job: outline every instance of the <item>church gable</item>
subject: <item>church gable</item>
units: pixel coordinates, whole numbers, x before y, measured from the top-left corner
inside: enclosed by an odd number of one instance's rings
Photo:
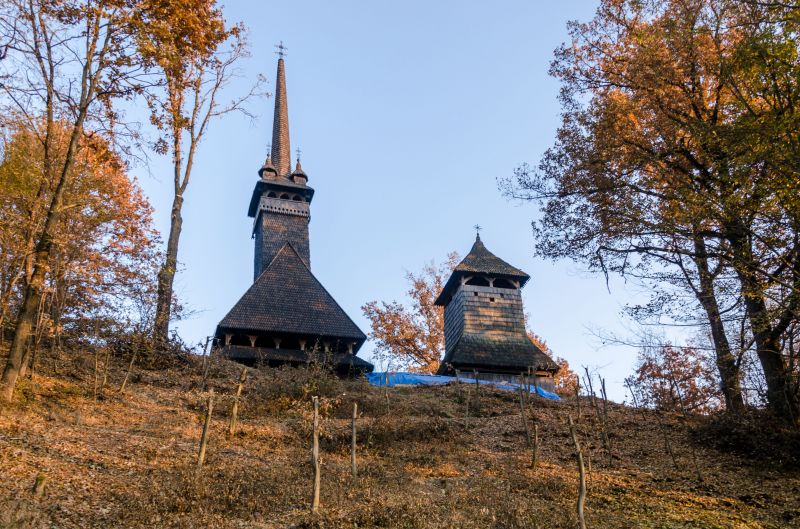
[[[218,325],[218,335],[231,331],[266,333],[287,333],[312,337],[333,337],[357,342],[359,347],[366,337],[316,278],[302,260],[291,244],[285,243],[267,267]]]

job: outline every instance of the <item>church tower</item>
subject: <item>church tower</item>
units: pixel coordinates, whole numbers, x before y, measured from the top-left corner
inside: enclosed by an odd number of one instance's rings
[[[457,371],[477,373],[480,378],[490,380],[513,380],[522,373],[535,373],[540,385],[549,391],[553,389],[552,377],[558,368],[551,358],[537,347],[527,335],[521,290],[530,278],[528,274],[502,260],[489,251],[477,234],[475,242],[467,256],[457,265],[435,301],[436,305],[444,307],[444,325],[445,353],[438,375],[451,375]]]
[[[315,191],[307,185],[308,177],[302,169],[298,157],[295,169],[291,171],[291,157],[284,57],[280,56],[278,63],[276,79],[272,142],[272,146],[265,162],[258,172],[260,179],[255,185],[247,214],[254,218],[253,235],[255,241],[254,264],[254,280],[259,276],[286,242],[290,243],[306,265],[310,268],[310,250],[309,237],[310,205]]]
[[[316,360],[323,362],[341,374],[352,374],[372,371],[373,365],[355,355],[367,338],[311,272],[309,235],[310,205],[314,194],[298,158],[295,168],[291,169],[288,110],[285,73],[284,48],[281,43],[276,78],[272,146],[262,167],[250,200],[248,214],[254,221],[252,235],[255,242],[253,283],[216,327],[215,342],[223,356],[246,364],[289,365],[300,366]]]

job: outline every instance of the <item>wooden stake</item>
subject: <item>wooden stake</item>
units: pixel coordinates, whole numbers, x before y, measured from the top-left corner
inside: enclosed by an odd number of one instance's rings
[[[130,375],[138,352],[138,348],[134,348],[129,364],[126,374],[120,388],[119,392],[120,394],[124,393],[126,385]]]
[[[466,389],[465,410],[465,425],[468,425],[469,419],[469,409],[470,399],[471,393],[469,385],[466,385]]]
[[[203,427],[199,448],[197,462],[198,468],[203,466],[205,458],[209,434],[210,434],[210,426],[213,409],[213,401],[214,393],[212,388],[209,393],[207,401],[207,410]]]
[[[100,393],[102,396],[104,389],[107,384],[108,378],[108,369],[110,358],[110,347],[106,346],[106,352],[104,361],[102,382],[100,388]]]
[[[580,529],[586,529],[586,525],[584,515],[584,508],[586,496],[586,483],[585,470],[583,461],[583,457],[576,431],[571,415],[568,416],[570,432],[577,454],[577,461],[579,473],[579,485],[577,503],[577,513]]]
[[[247,375],[247,368],[245,366],[240,375],[235,394],[234,400],[232,406],[229,428],[228,434],[231,438],[235,435],[238,417],[239,401]]]
[[[476,391],[475,389],[476,396],[475,399],[475,403],[476,417],[480,406],[480,390],[478,372],[475,370],[473,370],[474,374]]]
[[[593,388],[591,376],[589,372],[588,367],[584,366],[584,369],[586,373],[586,378],[589,391],[591,399],[591,403],[596,415],[599,416],[599,409],[597,405],[596,398]]]
[[[312,397],[313,403],[313,423],[312,446],[312,462],[314,469],[314,477],[311,513],[316,513],[319,509],[321,473],[319,447],[319,396]]]
[[[384,397],[385,395],[386,405],[386,414],[388,415],[390,413],[390,409],[389,386],[389,374],[388,367],[385,374]]]
[[[352,478],[355,480],[357,476],[357,462],[356,458],[357,438],[357,425],[356,425],[358,414],[358,407],[356,402],[353,403],[352,428],[351,451],[351,468]]]
[[[533,448],[532,465],[532,469],[535,470],[538,465],[538,450],[539,446],[538,429],[538,425],[534,420],[533,427]]]
[[[35,498],[41,498],[43,494],[46,480],[46,476],[40,471],[36,476],[34,485],[32,491]]]
[[[96,403],[97,400],[99,381],[99,351],[95,346],[94,363],[94,376],[93,395],[93,399]]]

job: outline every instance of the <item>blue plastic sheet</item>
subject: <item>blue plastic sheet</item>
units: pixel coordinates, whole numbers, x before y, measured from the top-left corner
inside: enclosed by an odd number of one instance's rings
[[[387,372],[374,372],[366,374],[369,384],[376,386],[386,386],[393,387],[397,385],[420,385],[429,386],[444,385],[460,380],[455,377],[422,374],[403,372],[388,372],[388,385],[387,382]],[[491,385],[499,389],[510,391],[518,391],[521,385],[516,383],[502,383],[479,379],[479,385]],[[540,396],[552,400],[560,400],[560,397],[539,387],[531,387],[531,392],[536,393]],[[474,379],[463,377],[459,378],[462,383],[475,383]]]

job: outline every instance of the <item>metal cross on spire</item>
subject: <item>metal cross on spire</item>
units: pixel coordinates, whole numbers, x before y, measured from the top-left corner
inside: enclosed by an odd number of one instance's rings
[[[297,160],[299,163],[301,155],[302,152],[300,148],[298,147],[296,150],[296,154]]]
[[[472,227],[476,230],[476,239],[480,239],[480,232],[483,228],[478,224]]]
[[[274,52],[279,56],[279,59],[283,59],[287,54],[286,51],[288,50],[287,46],[286,48],[281,40],[279,44],[274,46],[278,51]]]

